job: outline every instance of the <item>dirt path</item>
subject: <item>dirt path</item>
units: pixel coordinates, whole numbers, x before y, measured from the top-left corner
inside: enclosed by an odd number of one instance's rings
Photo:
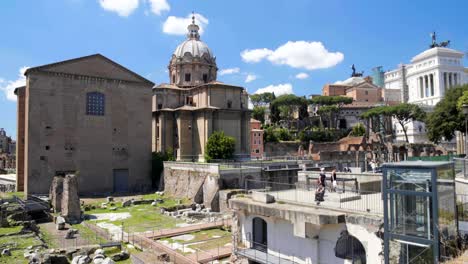
[[[196,253],[187,256],[191,259],[200,263],[206,263],[215,260],[217,260],[225,258],[231,256],[232,252],[232,247],[230,246],[227,246],[223,247],[218,248],[220,249],[217,248],[205,251],[199,251]]]
[[[67,231],[70,227],[67,223],[66,230],[57,230],[55,224],[52,222],[49,223],[39,224],[40,230],[45,231],[49,246],[53,248],[71,248],[90,245],[98,244],[99,240],[97,236],[90,236],[92,235],[85,236],[79,233],[74,235],[74,238],[70,239],[65,239],[65,234],[66,236]]]

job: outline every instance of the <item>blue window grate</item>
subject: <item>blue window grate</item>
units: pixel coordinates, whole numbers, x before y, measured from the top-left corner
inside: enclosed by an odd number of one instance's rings
[[[105,96],[103,93],[97,92],[89,92],[91,93],[87,93],[86,106],[86,113],[87,115],[91,115],[104,116],[105,112]]]

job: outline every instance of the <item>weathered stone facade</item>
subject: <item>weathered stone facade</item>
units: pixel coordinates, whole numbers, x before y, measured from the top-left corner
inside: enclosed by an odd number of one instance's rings
[[[188,39],[178,46],[171,59],[169,67],[170,84],[162,84],[153,88],[153,151],[161,152],[174,151],[177,160],[200,161],[204,160],[206,142],[212,133],[219,130],[235,138],[235,156],[248,158],[250,154],[250,111],[248,107],[248,96],[246,90],[242,87],[224,84],[216,81],[216,59],[205,43],[199,40],[198,26],[193,23],[188,27],[189,32]]]
[[[16,165],[16,152],[15,154],[16,148],[16,143],[12,138],[7,135],[5,130],[2,128],[0,128],[0,169],[4,170],[9,169],[15,169]]]
[[[26,194],[37,193],[47,193],[54,174],[79,172],[78,179],[81,193],[100,193],[107,192],[140,190],[151,187],[151,87],[155,84],[99,54],[74,59],[28,69],[26,73],[26,87],[17,90],[18,102],[18,179],[20,184],[24,172],[24,190]]]
[[[79,189],[77,177],[78,176],[70,174],[65,176],[55,176],[52,181],[49,194],[49,198],[52,204],[55,213],[59,213],[70,223],[75,223],[80,221],[81,215],[80,200],[78,195]]]

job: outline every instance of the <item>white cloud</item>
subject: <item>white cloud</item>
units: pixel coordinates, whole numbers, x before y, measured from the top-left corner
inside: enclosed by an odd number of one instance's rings
[[[139,0],[99,0],[99,2],[102,8],[108,11],[114,12],[118,14],[119,16],[126,17],[128,16],[137,9],[139,4]]]
[[[243,60],[243,61],[248,62],[254,63],[259,62],[264,59],[271,55],[274,52],[268,49],[264,48],[263,49],[245,50],[241,52],[241,56]]]
[[[237,67],[233,68],[229,68],[220,70],[219,73],[220,76],[225,75],[239,73],[240,71],[241,70]]]
[[[0,91],[2,91],[5,93],[5,97],[9,100],[12,101],[16,101],[16,96],[14,93],[15,88],[17,88],[25,85],[26,79],[24,75],[24,72],[30,67],[23,67],[19,69],[19,74],[17,79],[13,81],[5,81],[4,79],[0,79]]]
[[[192,14],[190,14],[186,17],[183,17],[169,16],[163,24],[163,32],[167,34],[174,35],[183,35],[187,34],[187,26],[192,23]],[[204,30],[209,23],[209,21],[207,18],[200,14],[194,13],[195,17],[196,23],[200,28],[200,34],[203,34]]]
[[[257,79],[257,76],[253,74],[248,74],[245,80],[245,83],[248,83],[253,81]]]
[[[241,52],[241,56],[244,61],[247,62],[255,63],[260,61],[266,59],[274,64],[283,65],[287,65],[294,68],[298,68],[310,70],[320,69],[332,67],[343,61],[344,55],[340,52],[329,52],[321,42],[293,41],[288,41],[288,42],[279,47],[275,51],[264,48],[263,49],[245,50]]]
[[[268,92],[272,92],[277,96],[278,96],[286,94],[293,94],[293,88],[291,84],[289,83],[285,83],[287,84],[271,85],[270,85],[266,87],[258,89],[255,93],[256,94],[258,94]]]
[[[295,77],[298,79],[306,79],[310,76],[306,73],[302,72],[300,73],[298,73]]]
[[[167,0],[148,0],[150,4],[152,13],[153,13],[159,16],[160,15],[161,15],[163,11],[168,11],[170,10],[170,6]]]

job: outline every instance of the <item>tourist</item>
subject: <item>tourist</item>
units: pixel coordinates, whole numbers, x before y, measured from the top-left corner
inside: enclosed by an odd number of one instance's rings
[[[375,161],[373,159],[370,163],[371,169],[372,167],[372,172],[375,173],[376,166],[377,166]]]
[[[323,186],[324,188],[326,185],[326,181],[325,183],[326,179],[325,168],[322,167],[320,170],[321,171],[319,177],[319,185]]]
[[[324,197],[325,189],[323,185],[319,185],[317,189],[316,188],[315,196],[315,200],[318,206],[320,203],[320,202],[324,201]]]
[[[332,192],[336,192],[337,180],[336,182],[337,178],[336,169],[333,169],[331,175],[331,185],[332,183],[331,190]]]

